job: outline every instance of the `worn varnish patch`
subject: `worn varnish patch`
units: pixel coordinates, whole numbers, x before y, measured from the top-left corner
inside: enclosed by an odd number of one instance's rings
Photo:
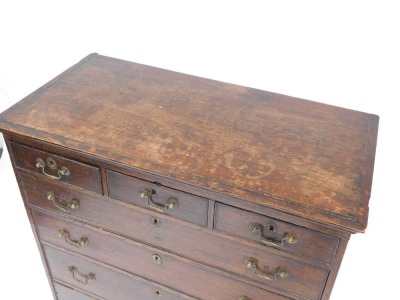
[[[192,76],[95,55],[80,64],[46,89],[29,97],[18,111],[11,109],[2,115],[0,127],[40,139],[38,132],[48,134],[49,141],[122,163],[206,188],[227,192],[242,199],[304,215],[306,210],[310,218],[338,225],[342,224],[340,219],[347,220],[346,227],[358,231],[365,229],[376,139],[377,116],[286,96]],[[13,124],[23,125],[17,128]]]

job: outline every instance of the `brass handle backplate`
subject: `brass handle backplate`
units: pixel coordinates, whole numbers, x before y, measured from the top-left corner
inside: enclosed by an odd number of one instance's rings
[[[153,198],[152,198],[155,193],[155,191],[147,190],[149,189],[145,189],[140,192],[140,197],[147,200],[147,205],[154,210],[162,213],[166,213],[169,209],[170,210],[178,208],[178,201],[175,197],[171,197],[168,199],[166,204],[161,204],[154,202]]]
[[[67,230],[61,229],[63,230],[59,230],[59,234],[58,234],[60,238],[64,238],[65,242],[72,246],[79,248],[87,244],[88,242],[88,238],[86,237],[82,237],[78,240],[73,240],[70,238],[70,234]]]
[[[79,272],[76,267],[72,266],[68,266],[69,267],[67,269],[68,273],[72,274],[72,276],[75,280],[76,281],[82,284],[87,284],[96,280],[95,275],[96,274],[90,273],[88,275],[84,275]],[[77,277],[79,276],[80,278]]]
[[[57,164],[53,158],[49,157],[46,160],[46,164],[43,159],[39,158],[36,159],[36,168],[40,168],[43,174],[48,177],[55,180],[59,180],[64,176],[69,176],[70,172],[68,168],[64,166],[63,166],[59,169],[57,169]],[[45,170],[46,165],[49,169],[56,171],[57,176],[49,174],[45,171]]]
[[[278,267],[276,268],[274,273],[270,273],[268,272],[262,271],[258,268],[257,261],[253,258],[247,258],[245,262],[247,267],[253,270],[256,276],[267,280],[276,280],[279,278],[283,279],[289,277],[289,273],[286,269],[282,267]]]
[[[265,237],[263,234],[263,227],[261,224],[257,223],[249,223],[249,228],[251,232],[258,235],[258,240],[262,243],[268,245],[268,246],[283,247],[286,241],[289,244],[294,244],[298,242],[298,237],[293,233],[285,233],[283,237],[280,239],[274,240],[276,239]]]
[[[64,203],[60,201],[58,201],[56,197],[52,191],[48,191],[47,194],[47,199],[53,202],[54,206],[55,206],[60,210],[64,212],[69,212],[74,209],[78,209],[80,205],[79,206],[79,201],[75,199],[72,199],[70,203]]]

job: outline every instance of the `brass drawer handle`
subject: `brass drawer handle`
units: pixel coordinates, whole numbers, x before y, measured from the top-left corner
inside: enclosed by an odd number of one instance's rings
[[[66,230],[59,230],[59,236],[60,238],[64,238],[65,242],[72,246],[79,248],[87,244],[88,242],[88,238],[86,237],[81,237],[78,241],[70,239],[70,233]]]
[[[64,166],[63,166],[59,169],[57,169],[57,164],[53,158],[49,157],[46,160],[46,164],[43,159],[39,158],[36,159],[36,166],[37,168],[41,168],[43,174],[48,177],[55,180],[59,180],[64,176],[69,176],[70,172],[68,168]],[[49,169],[57,171],[57,176],[56,176],[46,173],[45,169],[46,165]]]
[[[62,203],[58,201],[56,197],[52,191],[48,191],[47,194],[47,199],[53,202],[54,206],[55,206],[60,210],[64,212],[69,212],[74,209],[78,209],[80,205],[79,206],[79,201],[75,199],[72,199],[70,203]]]
[[[275,240],[271,238],[265,237],[263,234],[263,227],[261,224],[257,223],[250,223],[249,226],[251,232],[257,234],[258,234],[258,240],[262,243],[271,246],[279,247],[283,247],[285,242],[289,244],[294,244],[298,242],[298,237],[293,233],[285,233],[281,240]]]
[[[282,267],[278,267],[276,268],[274,273],[268,273],[259,269],[257,265],[257,261],[253,258],[247,258],[245,262],[247,267],[253,270],[256,276],[268,280],[276,280],[279,278],[285,278],[289,277],[289,273],[286,269]]]
[[[76,267],[72,266],[68,266],[67,270],[68,272],[68,273],[72,274],[72,277],[78,282],[82,284],[87,284],[96,280],[95,275],[96,274],[90,273],[88,275],[84,275],[79,272]],[[77,274],[78,275],[83,278],[81,279],[77,278]]]
[[[240,300],[251,300],[251,299],[245,296],[241,296],[237,299]]]
[[[159,204],[153,201],[152,197],[155,192],[156,191],[151,191],[147,189],[145,189],[140,192],[140,197],[147,200],[147,205],[154,210],[159,211],[157,212],[165,213],[169,210],[176,209],[178,206],[178,200],[175,198],[171,197],[168,199],[166,204]]]

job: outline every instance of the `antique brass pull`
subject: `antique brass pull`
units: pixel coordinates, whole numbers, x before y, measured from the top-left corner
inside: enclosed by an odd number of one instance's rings
[[[74,209],[78,209],[79,207],[79,201],[75,199],[72,199],[70,203],[62,203],[57,200],[56,197],[52,191],[48,191],[47,194],[47,199],[53,202],[54,206],[55,206],[60,210],[64,212],[69,212]]]
[[[36,159],[36,166],[37,168],[41,168],[43,174],[48,177],[55,180],[59,180],[64,176],[69,176],[70,172],[68,168],[64,166],[63,166],[59,169],[57,169],[57,164],[53,158],[49,157],[46,160],[46,164],[43,159],[39,158]],[[46,165],[49,169],[57,171],[57,176],[56,176],[46,173],[45,169]]]
[[[88,275],[84,275],[79,272],[76,267],[72,266],[68,266],[67,270],[68,272],[68,273],[72,274],[73,278],[78,282],[82,284],[87,284],[96,280],[95,275],[96,274],[90,273]],[[84,279],[81,279],[77,278],[76,274],[83,278]]]
[[[64,238],[66,243],[67,243],[70,245],[78,248],[83,246],[87,244],[88,242],[88,238],[86,237],[82,237],[77,241],[71,239],[70,237],[70,233],[66,230],[59,230],[59,236],[60,238]]]
[[[271,238],[268,238],[263,235],[263,227],[261,224],[257,223],[250,223],[249,226],[251,232],[257,234],[258,234],[258,240],[262,243],[271,246],[279,247],[283,247],[285,242],[289,244],[294,244],[298,242],[298,237],[293,233],[285,233],[282,239],[280,240],[275,240]]]
[[[155,192],[151,191],[147,189],[145,189],[140,192],[140,197],[144,199],[147,199],[147,205],[154,210],[159,211],[157,212],[165,213],[169,210],[171,210],[178,207],[178,200],[175,198],[171,197],[168,199],[166,204],[159,204],[153,201],[152,197]]]
[[[251,299],[245,296],[241,296],[237,299],[240,300],[251,300]]]
[[[276,280],[279,278],[287,278],[289,275],[289,273],[285,268],[279,267],[276,268],[274,273],[269,273],[259,270],[257,265],[257,261],[253,258],[247,258],[245,262],[247,267],[253,270],[256,276],[268,280]]]

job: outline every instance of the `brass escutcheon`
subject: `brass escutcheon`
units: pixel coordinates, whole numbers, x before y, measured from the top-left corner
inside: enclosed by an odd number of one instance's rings
[[[59,169],[57,169],[57,165],[56,161],[53,158],[49,157],[46,160],[46,164],[43,159],[39,158],[36,159],[36,165],[35,163],[36,168],[40,168],[43,174],[49,178],[56,180],[60,180],[63,176],[68,176],[70,175],[70,171],[67,167],[63,166]],[[57,176],[49,174],[45,170],[46,165],[50,170],[57,171]]]
[[[161,264],[162,262],[162,260],[160,256],[155,254],[152,256],[153,261],[157,264]]]
[[[156,217],[153,217],[152,219],[152,223],[155,227],[159,227],[160,225],[160,219]]]

